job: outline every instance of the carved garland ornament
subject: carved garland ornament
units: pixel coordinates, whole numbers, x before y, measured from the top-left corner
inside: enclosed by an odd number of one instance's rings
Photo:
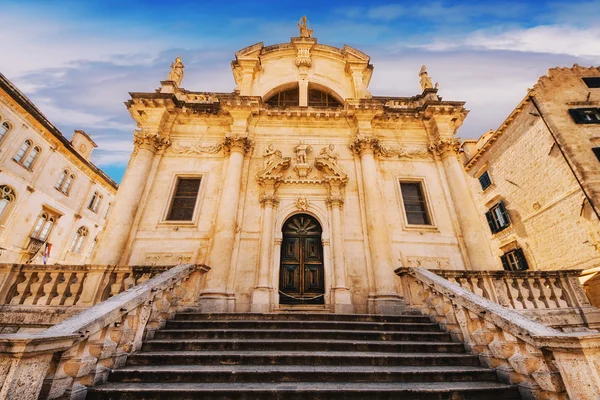
[[[350,149],[357,154],[361,155],[365,153],[372,153],[372,154],[387,158],[392,157],[404,158],[425,157],[429,154],[428,150],[413,150],[409,151],[403,147],[390,148],[383,146],[378,138],[374,137],[359,137],[350,144]]]
[[[189,145],[182,145],[177,143],[172,145],[171,149],[174,153],[179,154],[187,153],[192,154],[196,153],[197,154],[207,153],[208,154],[215,154],[219,152],[223,148],[223,144],[221,143],[214,145],[210,146],[194,145],[193,144]]]

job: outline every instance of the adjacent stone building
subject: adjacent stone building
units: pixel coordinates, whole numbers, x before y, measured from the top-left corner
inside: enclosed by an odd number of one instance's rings
[[[0,263],[41,263],[44,250],[50,254],[45,261],[49,264],[82,264],[89,259],[98,234],[103,228],[107,214],[117,190],[117,184],[89,161],[96,144],[84,131],[75,131],[71,140],[67,140],[57,128],[52,125],[34,104],[0,73],[0,196]]]
[[[233,94],[191,91],[181,88],[184,66],[179,57],[171,66],[170,76],[155,93],[132,93],[127,106],[138,127],[134,135],[135,148],[125,174],[109,221],[90,262],[97,264],[175,264],[185,262],[204,263],[210,266],[199,304],[204,311],[268,311],[307,304],[337,312],[392,312],[400,303],[401,288],[393,271],[403,265],[450,269],[500,269],[491,255],[486,228],[476,211],[459,156],[460,143],[454,136],[467,114],[463,101],[442,101],[424,66],[419,74],[422,92],[412,97],[373,97],[368,88],[373,70],[369,56],[349,46],[338,48],[318,43],[307,26],[301,26],[300,36],[287,43],[268,46],[258,43],[238,51],[231,65],[237,86]]]
[[[506,269],[531,269],[540,270],[585,269],[600,266],[600,69],[576,66],[572,68],[552,68],[541,78],[499,128],[483,135],[478,141],[468,140],[463,143],[465,169],[469,177],[470,188],[478,208],[479,217],[491,227],[485,234],[491,242],[497,266],[503,264]]]

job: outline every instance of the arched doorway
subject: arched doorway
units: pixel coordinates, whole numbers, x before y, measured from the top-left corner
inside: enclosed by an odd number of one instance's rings
[[[281,248],[280,277],[279,289],[280,297],[280,304],[324,304],[324,281],[323,250],[321,241],[322,227],[314,217],[306,214],[295,214],[284,223],[282,230],[283,236]]]

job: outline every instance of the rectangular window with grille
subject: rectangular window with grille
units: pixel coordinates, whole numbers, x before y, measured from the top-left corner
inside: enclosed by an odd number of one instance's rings
[[[501,201],[493,206],[485,215],[491,231],[494,234],[499,232],[503,230],[510,225],[510,220],[506,209],[503,202]]]
[[[400,182],[402,196],[407,222],[410,225],[431,225],[431,219],[429,215],[422,185],[420,182]]]
[[[491,187],[491,180],[489,175],[487,171],[486,171],[478,178],[483,191],[484,190],[486,190],[490,185]]]
[[[167,218],[168,221],[192,221],[201,180],[200,178],[183,178],[179,177],[177,181],[175,192],[172,200],[170,209]]]
[[[503,268],[508,271],[512,271],[527,270],[528,266],[526,259],[523,252],[521,248],[516,249],[505,253],[501,257]]]

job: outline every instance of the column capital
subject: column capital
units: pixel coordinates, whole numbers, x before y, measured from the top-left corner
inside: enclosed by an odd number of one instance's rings
[[[375,137],[371,136],[359,136],[351,142],[350,146],[349,146],[352,151],[361,156],[365,154],[378,154],[380,146],[379,139]]]
[[[226,153],[235,152],[239,152],[245,155],[250,151],[254,143],[246,136],[233,135],[229,135],[225,137],[223,145]]]
[[[260,203],[262,207],[277,207],[279,204],[279,199],[277,196],[273,195],[262,195],[260,199]]]
[[[341,196],[330,196],[326,198],[326,203],[329,208],[343,208],[344,200]]]
[[[149,132],[141,130],[136,130],[134,133],[134,137],[133,142],[136,149],[146,149],[155,152],[163,150],[171,145],[171,141],[167,138],[162,136],[157,132]]]
[[[460,151],[460,140],[453,138],[447,139],[439,139],[429,145],[429,151],[440,156],[458,155]]]

